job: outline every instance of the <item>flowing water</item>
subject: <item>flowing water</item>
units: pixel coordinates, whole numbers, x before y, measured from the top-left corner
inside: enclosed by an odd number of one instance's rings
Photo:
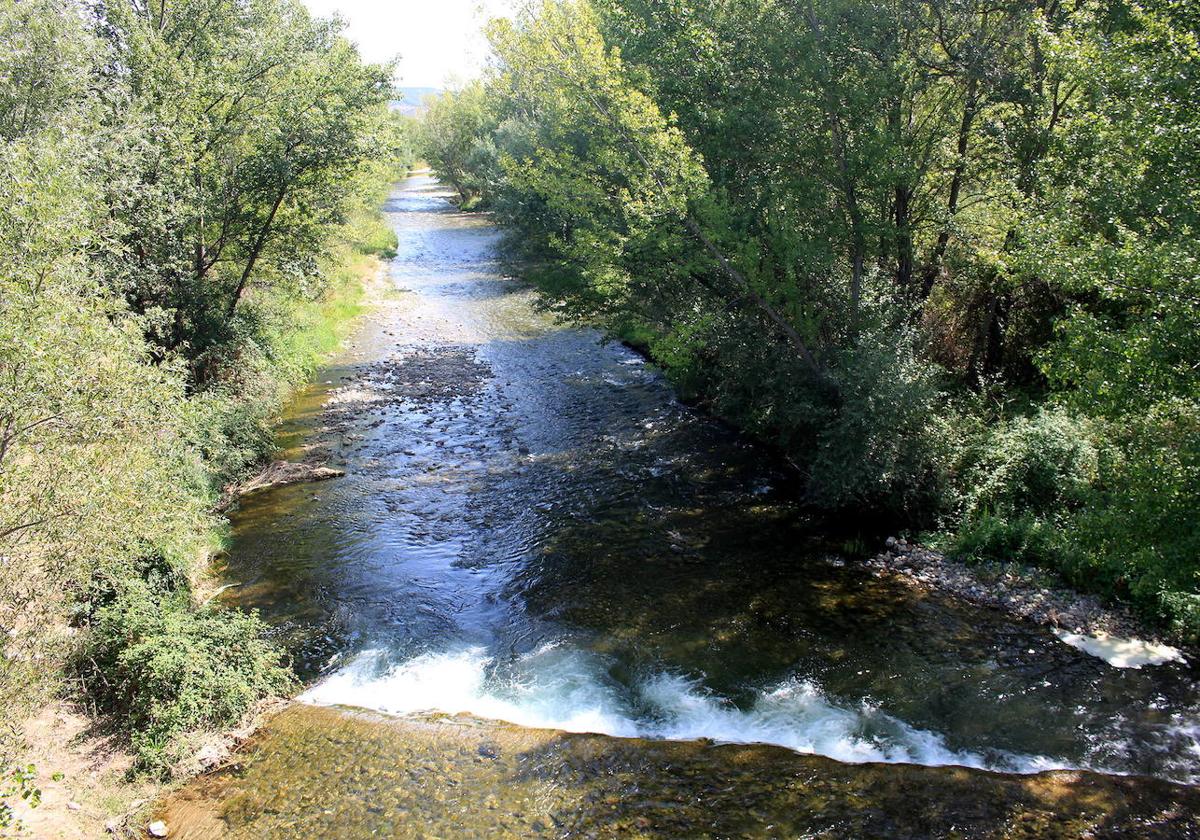
[[[1083,831],[1193,836],[1196,801],[1190,783],[1200,779],[1200,695],[1191,664],[1118,670],[1059,641],[1051,632],[874,575],[825,527],[797,508],[794,481],[772,456],[677,401],[661,376],[632,352],[537,312],[531,292],[505,276],[497,259],[498,231],[483,217],[457,213],[433,180],[415,176],[399,187],[386,208],[400,240],[381,301],[347,351],[290,409],[281,437],[292,458],[319,458],[348,472],[337,481],[275,489],[246,499],[234,520],[227,601],[261,610],[288,644],[309,686],[302,700],[259,735],[239,763],[186,789],[162,808],[185,836],[530,836],[1082,836]],[[1052,817],[1056,811],[1091,815],[1083,823]],[[1055,767],[1099,772],[1032,776]]]

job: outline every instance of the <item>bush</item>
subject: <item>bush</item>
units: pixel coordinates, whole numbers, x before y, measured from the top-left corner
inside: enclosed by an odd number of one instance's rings
[[[959,454],[952,508],[958,515],[958,529],[946,543],[951,552],[967,560],[1011,560],[1058,570],[1076,587],[1127,602],[1145,617],[1165,623],[1176,636],[1192,642],[1200,638],[1200,572],[1194,559],[1200,555],[1200,534],[1195,527],[1195,512],[1200,509],[1200,408],[1192,401],[1179,399],[1163,402],[1143,414],[1125,417],[1118,423],[1082,420],[1060,410],[1042,410],[1034,415],[1002,422],[977,434]]]
[[[940,487],[952,447],[946,407],[935,368],[917,358],[912,334],[904,327],[877,326],[864,332],[849,349],[839,354],[832,375],[838,381],[838,393],[814,379],[794,355],[745,339],[754,322],[741,321],[736,314],[704,315],[690,321],[680,318],[672,330],[655,330],[641,325],[620,327],[616,334],[636,346],[646,347],[683,398],[702,400],[712,412],[746,432],[783,450],[793,463],[807,470],[807,501],[832,512],[864,507],[889,514],[923,518],[933,512],[940,502]]]
[[[186,404],[184,431],[190,444],[198,454],[208,474],[213,488],[218,488],[243,477],[273,450],[274,442],[270,421],[279,404],[281,387],[266,371],[253,371],[259,374],[255,385],[218,383],[193,396]]]
[[[1032,415],[1001,420],[989,427],[981,425],[965,439],[952,468],[947,504],[951,519],[957,518],[957,532],[945,543],[953,554],[971,561],[1011,561],[1069,572],[1087,564],[1070,535],[1072,517],[1093,499],[1099,478],[1101,451],[1093,424],[1061,411],[1041,409]]]
[[[1020,417],[1000,423],[968,445],[960,457],[959,505],[964,521],[969,524],[986,516],[1017,519],[1027,514],[1053,521],[1082,505],[1098,479],[1099,453],[1090,423],[1063,412],[1043,409],[1030,417]]]
[[[993,560],[1014,561],[1027,565],[1056,566],[1055,558],[1064,558],[1068,552],[1061,530],[1051,523],[1032,513],[1009,516],[996,515],[987,510],[966,522],[952,543],[952,551],[962,559],[979,562]]]
[[[1143,612],[1163,618],[1176,632],[1193,640],[1200,638],[1200,570],[1195,559],[1200,556],[1200,532],[1196,527],[1196,511],[1200,509],[1200,407],[1192,400],[1177,399],[1162,402],[1143,414],[1109,426],[1112,452],[1101,463],[1101,485],[1087,506],[1081,509],[1070,524],[1074,541],[1087,550],[1088,563],[1076,569],[1076,577],[1129,599]]]
[[[194,607],[184,592],[157,591],[142,581],[128,583],[115,600],[97,611],[84,651],[82,674],[91,694],[105,711],[120,716],[129,731],[140,769],[165,774],[183,755],[185,733],[234,725],[258,700],[285,692],[294,684],[290,671],[281,665],[281,652],[263,637],[265,626],[256,615],[208,607]]]
[[[19,833],[24,827],[16,817],[13,803],[22,800],[29,808],[36,808],[41,802],[41,791],[35,784],[37,772],[34,765],[22,765],[10,767],[0,764],[0,830],[14,830]]]
[[[877,328],[861,335],[852,348],[840,354],[836,373],[841,391],[837,411],[820,430],[810,476],[810,494],[825,507],[841,509],[860,504],[910,516],[924,515],[934,507],[946,455],[945,407],[933,367],[915,357],[912,339],[904,329]]]

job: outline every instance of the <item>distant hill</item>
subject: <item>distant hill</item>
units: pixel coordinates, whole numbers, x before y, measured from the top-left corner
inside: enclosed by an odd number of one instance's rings
[[[436,87],[401,87],[396,89],[401,98],[391,100],[389,105],[392,109],[409,116],[417,114],[422,107],[424,98],[430,95],[441,93],[441,89]]]

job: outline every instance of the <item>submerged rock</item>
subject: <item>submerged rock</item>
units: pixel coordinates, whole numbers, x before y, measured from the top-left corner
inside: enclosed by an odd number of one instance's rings
[[[1139,776],[1110,776],[1082,771],[1053,771],[1021,776],[960,767],[870,763],[849,764],[768,745],[648,740],[525,728],[466,717],[427,716],[399,718],[296,704],[274,719],[253,744],[244,770],[205,776],[173,794],[161,809],[177,837],[199,840],[316,837],[448,837],[527,838],[541,825],[544,836],[696,838],[883,837],[911,840],[996,840],[1199,836],[1200,789]],[[481,742],[499,753],[495,760],[479,761]],[[314,808],[311,803],[337,801],[337,811]]]
[[[488,743],[484,743],[479,746],[476,753],[481,757],[494,760],[499,758],[499,750],[495,745]]]

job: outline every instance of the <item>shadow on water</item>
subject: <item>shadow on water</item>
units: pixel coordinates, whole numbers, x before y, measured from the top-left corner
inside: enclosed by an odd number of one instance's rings
[[[535,312],[530,292],[502,276],[495,256],[496,230],[484,219],[456,212],[429,179],[412,179],[386,205],[401,244],[390,269],[391,292],[346,352],[292,405],[279,434],[287,457],[325,460],[348,471],[340,481],[284,488],[246,499],[234,522],[227,602],[263,610],[313,686],[306,699],[403,715],[390,721],[316,708],[291,709],[260,737],[242,765],[185,790],[167,809],[200,836],[205,819],[274,837],[302,825],[308,836],[364,836],[412,821],[435,827],[457,807],[462,836],[488,836],[487,820],[530,801],[549,836],[763,836],[810,831],[837,836],[1050,836],[1054,809],[1085,815],[1060,825],[1103,832],[1105,824],[1151,826],[1151,810],[1179,796],[1184,820],[1194,813],[1192,794],[1155,781],[1085,775],[1015,776],[917,764],[1029,771],[1070,765],[1190,780],[1200,767],[1194,667],[1118,671],[1067,646],[1040,628],[875,577],[836,549],[840,539],[796,508],[793,478],[771,456],[677,402],[663,378],[633,353]],[[528,728],[463,721],[434,725],[424,715],[430,711],[505,720]],[[477,751],[481,737],[508,740],[500,763]],[[533,823],[514,816],[501,835],[524,836]],[[329,798],[335,821],[303,808]],[[787,746],[713,746],[697,739]],[[311,767],[325,766],[323,788],[313,787]],[[602,735],[554,735],[548,728]]]

